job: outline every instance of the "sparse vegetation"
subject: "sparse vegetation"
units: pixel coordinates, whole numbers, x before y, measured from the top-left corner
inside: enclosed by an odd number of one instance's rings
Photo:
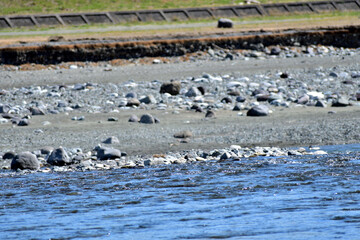
[[[131,10],[150,9],[178,8],[191,7],[201,7],[210,6],[231,5],[242,4],[247,0],[184,0],[180,1],[166,0],[0,0],[0,15],[34,14],[40,13],[43,14],[53,13],[76,12],[114,11]],[[297,0],[259,0],[257,2],[264,3],[293,2]],[[306,1],[304,0],[298,0],[297,2]]]

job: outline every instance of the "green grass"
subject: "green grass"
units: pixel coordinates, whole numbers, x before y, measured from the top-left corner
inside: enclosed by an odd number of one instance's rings
[[[129,27],[140,25],[173,25],[185,23],[189,25],[189,29],[195,28],[190,24],[195,23],[213,23],[216,27],[215,19],[199,19],[195,20],[193,19],[187,21],[165,22],[167,21],[153,22],[143,22],[127,23],[119,25],[99,24],[72,26],[54,26],[32,27],[30,28],[26,27],[10,29],[0,29],[0,33],[10,33],[6,36],[1,36],[1,38],[5,38],[20,37],[15,33],[20,33],[26,31],[30,32],[27,36],[41,36],[58,35],[46,33],[46,31],[53,30],[74,30],[85,30],[80,35],[87,35],[86,30],[89,29],[105,29],[108,27],[124,26]],[[254,26],[270,24],[274,21],[282,22],[282,21],[286,22],[287,19],[300,20],[311,22],[320,22],[325,20],[327,21],[336,22],[341,19],[350,19],[357,20],[360,16],[360,11],[348,12],[333,11],[335,12],[332,12],[316,14],[312,13],[275,16],[252,17],[240,18],[230,18],[233,20],[242,24],[235,24],[235,29],[243,29],[247,25]],[[153,31],[155,33],[164,31],[171,32],[171,30],[162,30],[158,29],[146,31],[142,30],[129,30],[117,31],[111,30],[100,33],[102,34],[116,32],[128,33],[141,32],[149,32]],[[65,33],[60,34],[69,36],[79,34],[77,33]],[[31,34],[32,31],[44,31],[44,33],[37,33]],[[93,35],[98,33],[90,30],[88,34]],[[176,32],[179,30],[174,27],[174,31]]]
[[[0,15],[37,14],[62,13],[88,12],[105,11],[141,10],[146,9],[155,9],[178,8],[214,6],[241,4],[244,0],[176,0],[178,1],[170,0],[0,0]],[[300,2],[306,0],[259,0],[259,2],[264,3],[293,2]]]

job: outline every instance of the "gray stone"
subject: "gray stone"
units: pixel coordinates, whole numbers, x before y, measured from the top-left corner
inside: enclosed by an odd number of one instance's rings
[[[110,122],[117,122],[118,120],[118,118],[114,117],[109,117],[108,120]]]
[[[185,95],[187,97],[194,97],[201,96],[202,94],[199,90],[199,89],[195,87],[191,87],[187,92]]]
[[[174,137],[177,138],[189,138],[193,136],[192,132],[187,130],[186,131],[182,131],[174,134]]]
[[[222,18],[218,20],[218,24],[217,27],[220,28],[232,28],[234,24],[232,20],[224,18]]]
[[[131,115],[128,121],[129,122],[139,122],[139,118],[135,115]]]
[[[260,102],[268,101],[269,97],[269,94],[258,94],[255,96],[257,101]]]
[[[127,105],[126,106],[130,107],[135,106],[139,106],[140,105],[140,101],[138,99],[134,98],[130,98],[129,100],[128,98]]]
[[[22,119],[16,124],[19,126],[28,126],[30,123],[31,122],[27,119]]]
[[[282,100],[282,96],[281,96],[277,94],[271,93],[268,97],[268,102],[271,103],[272,101],[279,100],[281,101]]]
[[[114,136],[112,136],[103,141],[103,143],[108,144],[116,144],[120,143],[118,138]]]
[[[329,75],[329,76],[337,78],[338,76],[338,74],[334,72],[331,72]]]
[[[155,122],[155,120],[153,116],[149,114],[146,114],[142,115],[139,122],[141,123],[148,124],[154,124]]]
[[[43,154],[50,154],[54,149],[54,148],[50,146],[46,146],[40,149],[42,155]]]
[[[4,124],[9,122],[7,119],[0,117],[0,124]]]
[[[45,114],[44,110],[40,109],[42,108],[36,107],[32,107],[30,110],[32,115],[45,115]]]
[[[12,124],[17,124],[15,125],[20,124],[18,123],[22,120],[18,117],[12,117],[11,120]]]
[[[270,54],[271,55],[277,55],[275,56],[280,55],[281,51],[281,48],[279,47],[273,47],[272,49],[271,47]]]
[[[150,104],[156,104],[157,101],[156,100],[154,96],[152,95],[148,95],[144,97],[139,100],[141,103]]]
[[[37,170],[40,168],[40,164],[36,156],[36,155],[33,154],[29,152],[24,152],[19,154],[14,157],[11,163],[11,169],[14,170],[20,169],[22,170],[26,169],[33,170]]]
[[[231,158],[232,157],[230,153],[226,152],[222,154],[220,158],[220,160],[226,160]]]
[[[234,108],[231,110],[236,111],[241,111],[241,106],[239,104],[235,104]]]
[[[172,95],[178,95],[181,89],[181,83],[177,81],[175,81],[168,83],[164,83],[161,85],[160,92],[161,94],[166,93],[168,93]]]
[[[360,92],[357,92],[355,96],[356,96],[357,101],[360,101]]]
[[[360,72],[352,72],[351,75],[352,78],[360,78]]]
[[[342,81],[343,84],[348,85],[353,85],[356,83],[354,81],[350,80],[346,80]]]
[[[74,85],[73,90],[78,90],[76,91],[83,90],[85,89],[85,85],[80,83],[78,83]]]
[[[339,99],[335,100],[332,104],[333,107],[345,107],[350,105],[348,99],[344,97],[340,97]]]
[[[304,95],[297,99],[297,103],[300,104],[307,104],[309,102],[310,98],[306,93],[305,95]]]
[[[252,108],[247,112],[247,116],[257,116],[255,117],[263,116],[267,116],[269,113],[269,108],[267,106],[263,105],[259,105],[257,106],[256,106]]]
[[[327,106],[325,102],[320,100],[318,100],[315,105],[315,107],[321,107],[325,108]]]
[[[125,97],[126,98],[137,98],[137,94],[132,92],[128,93],[127,93]]]
[[[14,116],[12,114],[8,113],[3,113],[2,116],[4,119],[12,119]]]
[[[8,112],[10,109],[10,107],[6,105],[0,105],[0,113],[8,113]]]
[[[12,159],[16,156],[16,153],[11,151],[4,153],[3,157],[2,155],[3,160]]]
[[[205,118],[211,118],[215,117],[215,113],[211,110],[208,110],[206,113]]]
[[[200,86],[196,88],[202,93],[200,94],[204,95],[206,91],[204,87],[202,86]]]
[[[237,90],[233,89],[229,91],[228,90],[228,95],[233,96],[240,96],[240,92]]]
[[[61,102],[60,100],[57,104],[57,107],[62,108],[63,108],[67,107],[67,103],[66,102],[61,100]]]
[[[48,156],[47,163],[52,164],[50,165],[60,166],[64,166],[64,165],[72,163],[72,161],[66,152],[62,147],[61,147],[52,151],[50,155]]]
[[[154,120],[156,124],[160,123],[160,120],[156,117],[154,117]]]
[[[223,103],[232,103],[232,99],[229,97],[225,97],[220,101]]]
[[[234,55],[230,53],[227,53],[225,57],[225,59],[233,60],[234,59]]]
[[[121,158],[122,154],[120,150],[112,148],[102,147],[98,147],[97,149],[96,147],[97,154],[97,158],[100,160],[109,160]]]
[[[303,155],[301,153],[296,150],[289,150],[288,153],[289,156],[298,155]]]
[[[236,102],[245,102],[246,100],[246,98],[241,96],[239,96],[236,98]]]
[[[202,112],[203,111],[201,107],[199,105],[196,104],[192,105],[193,106],[189,109],[194,110],[196,111],[194,112]]]
[[[208,52],[208,54],[212,57],[214,57],[215,53],[213,49],[209,49]]]

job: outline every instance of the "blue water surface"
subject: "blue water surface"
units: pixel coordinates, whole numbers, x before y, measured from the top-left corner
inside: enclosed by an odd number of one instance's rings
[[[126,169],[106,171],[20,174],[3,171],[0,175],[0,239],[7,239],[318,239],[360,239],[360,144],[321,147],[322,150],[329,151],[330,155],[281,157],[261,157],[225,162],[210,162],[193,164],[162,166],[140,169]]]

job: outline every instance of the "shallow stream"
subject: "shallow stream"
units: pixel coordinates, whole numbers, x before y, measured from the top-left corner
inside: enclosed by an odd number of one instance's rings
[[[21,174],[4,171],[0,172],[0,239],[318,239],[360,239],[360,144],[353,145],[327,146],[320,148],[331,154],[322,156],[264,157],[244,159],[237,161],[200,163],[196,164],[162,166],[140,169],[126,169],[107,171]]]

